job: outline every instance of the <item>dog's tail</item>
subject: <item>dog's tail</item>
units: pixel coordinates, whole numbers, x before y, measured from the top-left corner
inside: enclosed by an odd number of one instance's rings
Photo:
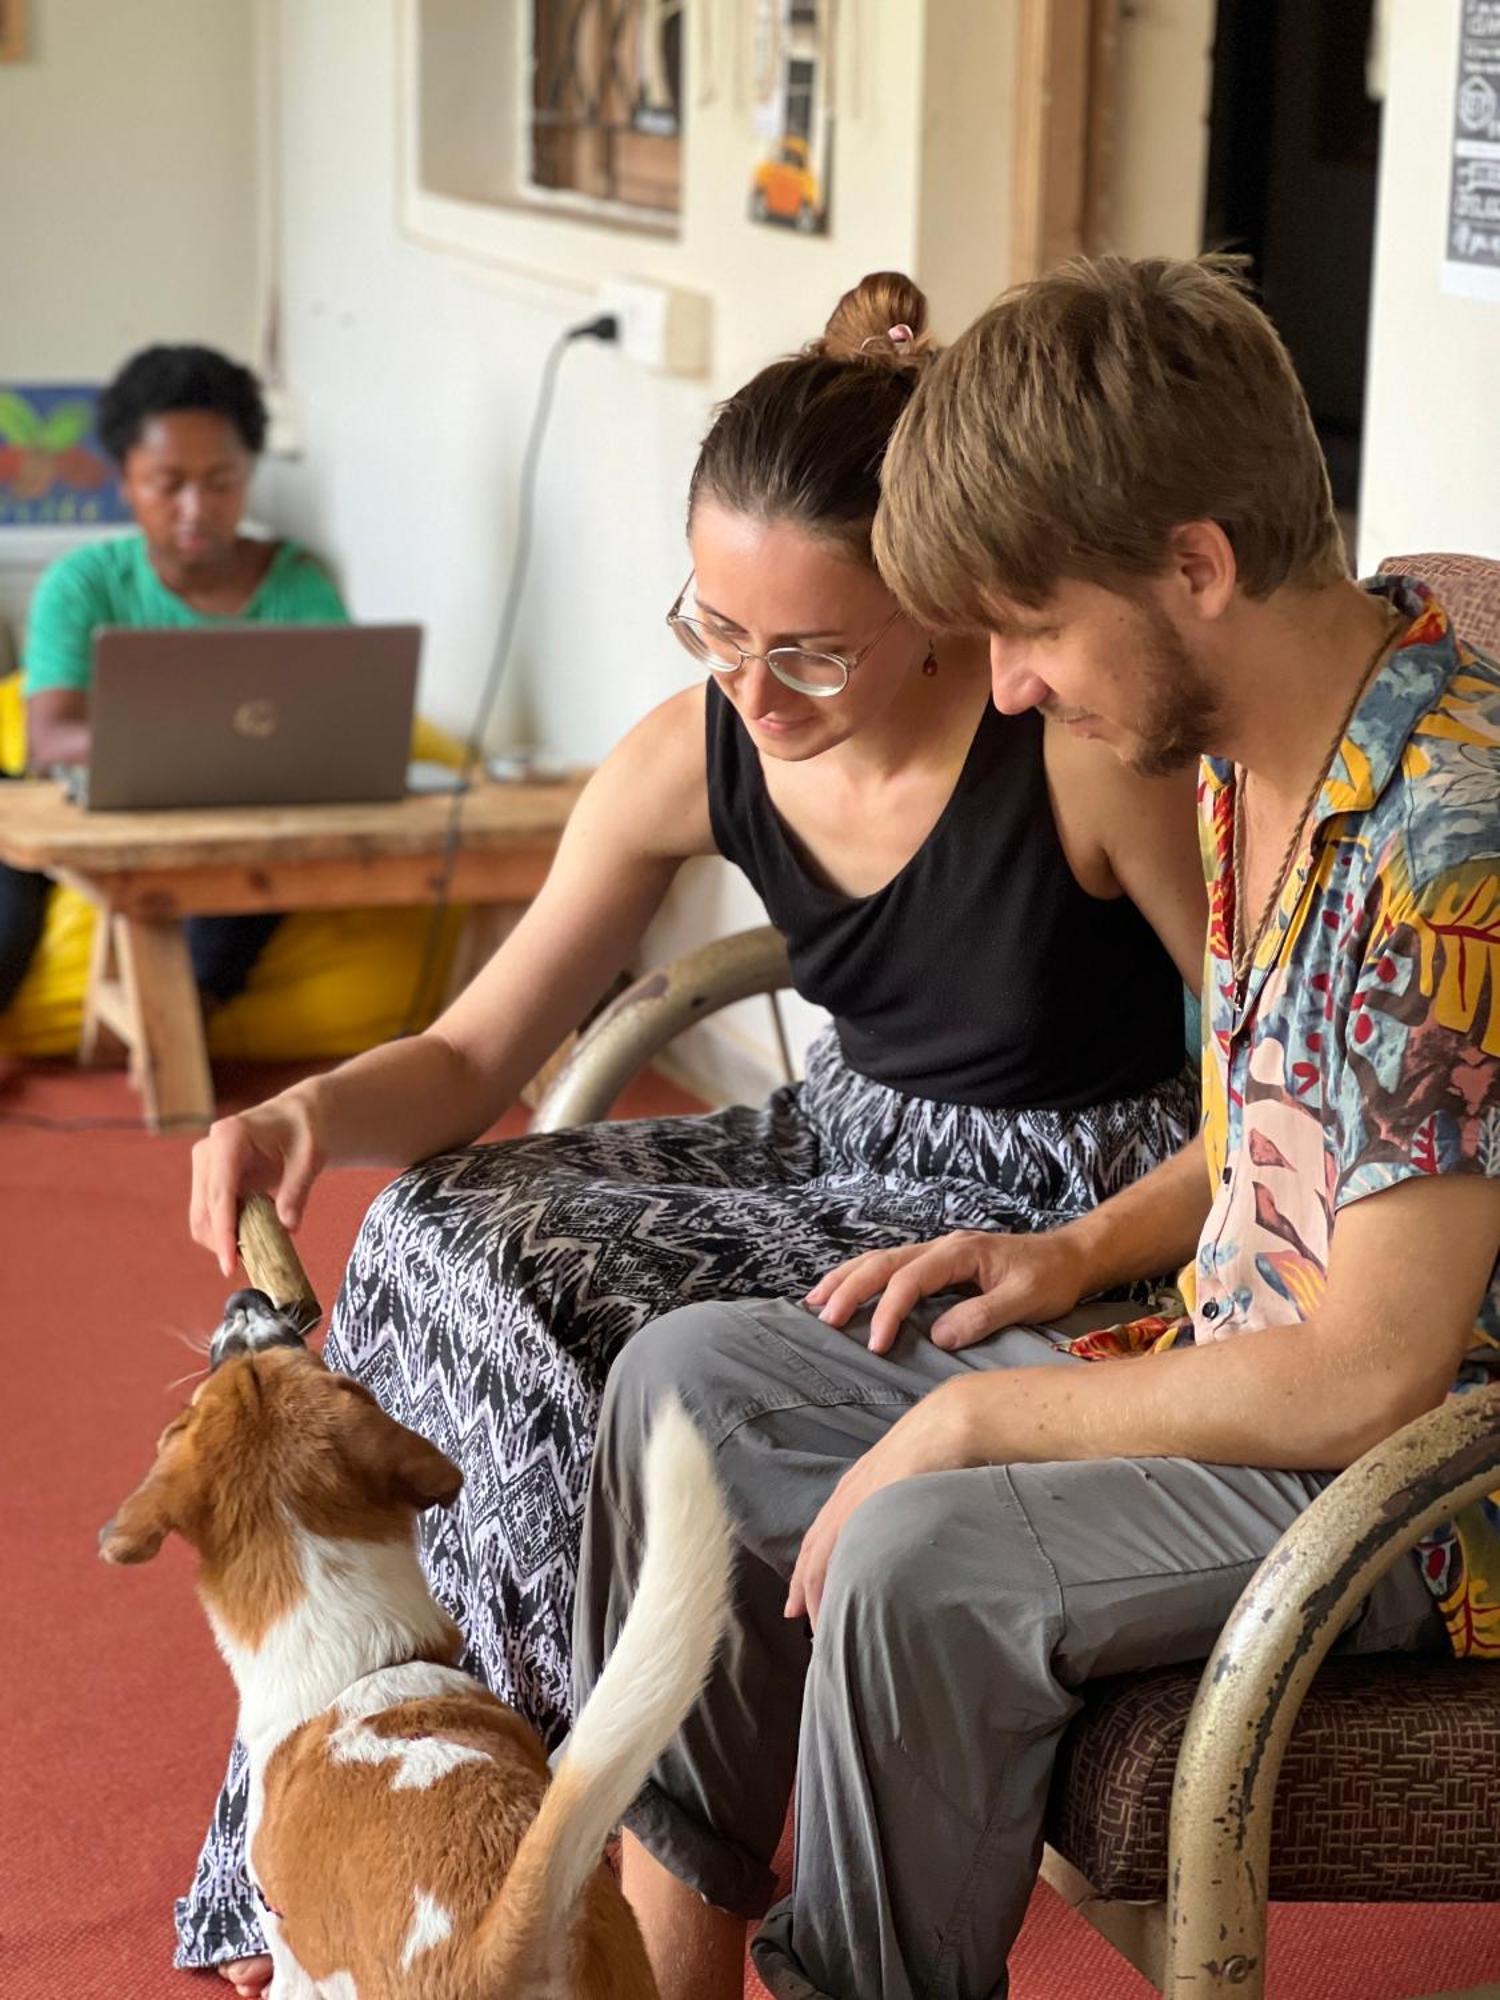
[[[580,1897],[596,1870],[606,1841],[699,1694],[725,1623],[729,1566],[729,1524],[707,1447],[679,1404],[669,1397],[659,1408],[644,1458],[644,1549],[637,1590],[610,1656],[578,1719],[536,1819],[523,1838],[497,1902],[482,1923],[480,1949],[497,1992],[538,1994],[563,1989]]]

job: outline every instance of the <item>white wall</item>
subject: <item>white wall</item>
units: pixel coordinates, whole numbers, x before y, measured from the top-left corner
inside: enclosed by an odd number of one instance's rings
[[[1014,4],[973,5],[971,0],[928,0],[921,54],[919,179],[917,191],[915,270],[934,302],[939,330],[947,337],[957,333],[992,302],[1009,281],[1013,158],[1011,108],[1014,86],[1016,28]]]
[[[249,0],[28,0],[28,57],[0,68],[0,383],[103,382],[137,348],[157,340],[197,340],[250,359],[258,276],[254,119],[255,7]],[[0,620],[19,638],[31,592],[45,564],[96,530],[37,527],[0,532]]]
[[[1215,0],[1136,0],[1121,12],[1117,62],[1117,103],[1107,221],[1110,247],[1126,255],[1190,257],[1201,251]]]
[[[198,339],[244,357],[252,339],[256,272],[253,111],[255,9],[250,0],[28,0],[30,54],[24,62],[0,67],[0,379],[16,381],[102,380],[135,348],[157,339]]]
[[[1378,218],[1359,539],[1359,570],[1368,574],[1385,555],[1435,550],[1500,555],[1500,304],[1445,295],[1438,283],[1444,254],[1460,0],[1392,0]]]

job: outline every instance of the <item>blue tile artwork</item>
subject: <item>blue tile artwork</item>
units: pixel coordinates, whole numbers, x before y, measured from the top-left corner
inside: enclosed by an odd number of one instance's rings
[[[95,430],[98,385],[47,384],[0,386],[0,528],[27,526],[70,526],[128,522],[132,517],[120,488],[116,468],[101,448]]]

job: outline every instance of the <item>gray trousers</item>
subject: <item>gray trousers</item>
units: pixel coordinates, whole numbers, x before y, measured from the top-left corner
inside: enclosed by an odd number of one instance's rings
[[[1054,1752],[1088,1678],[1205,1657],[1254,1568],[1330,1476],[1150,1459],[1019,1464],[924,1475],[879,1491],[849,1519],[831,1561],[816,1636],[782,1612],[801,1538],[843,1471],[927,1391],[954,1374],[1035,1365],[1083,1366],[1043,1333],[1014,1329],[953,1355],[923,1337],[944,1300],[909,1321],[888,1357],[868,1354],[862,1333],[835,1332],[791,1303],[758,1301],[687,1306],[643,1329],[625,1348],[608,1382],[584,1526],[575,1623],[576,1695],[588,1694],[630,1603],[640,1556],[642,1446],[662,1395],[677,1394],[711,1444],[738,1535],[731,1626],[701,1700],[656,1767],[626,1824],[659,1861],[716,1907],[756,1918],[774,1889],[771,1865],[795,1779],[796,1839],[792,1893],[767,1914],[752,1951],[777,2000],[1003,1996],[1006,1959],[1034,1885]],[[1414,1560],[1383,1579],[1340,1644],[1360,1651],[1426,1649],[1440,1629]],[[1087,1323],[1108,1323],[1119,1310],[1093,1307]]]

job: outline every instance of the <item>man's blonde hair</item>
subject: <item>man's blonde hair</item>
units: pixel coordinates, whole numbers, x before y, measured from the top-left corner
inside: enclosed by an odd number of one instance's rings
[[[913,616],[937,628],[983,627],[1000,599],[1035,608],[1066,578],[1123,588],[1166,568],[1170,531],[1195,519],[1217,521],[1234,547],[1241,587],[1259,599],[1283,584],[1317,585],[1347,575],[1347,561],[1321,451],[1290,359],[1271,323],[1245,292],[1237,259],[1130,260],[1114,255],[1072,261],[1008,293],[931,364],[896,429],[885,462],[873,547],[882,573]]]

